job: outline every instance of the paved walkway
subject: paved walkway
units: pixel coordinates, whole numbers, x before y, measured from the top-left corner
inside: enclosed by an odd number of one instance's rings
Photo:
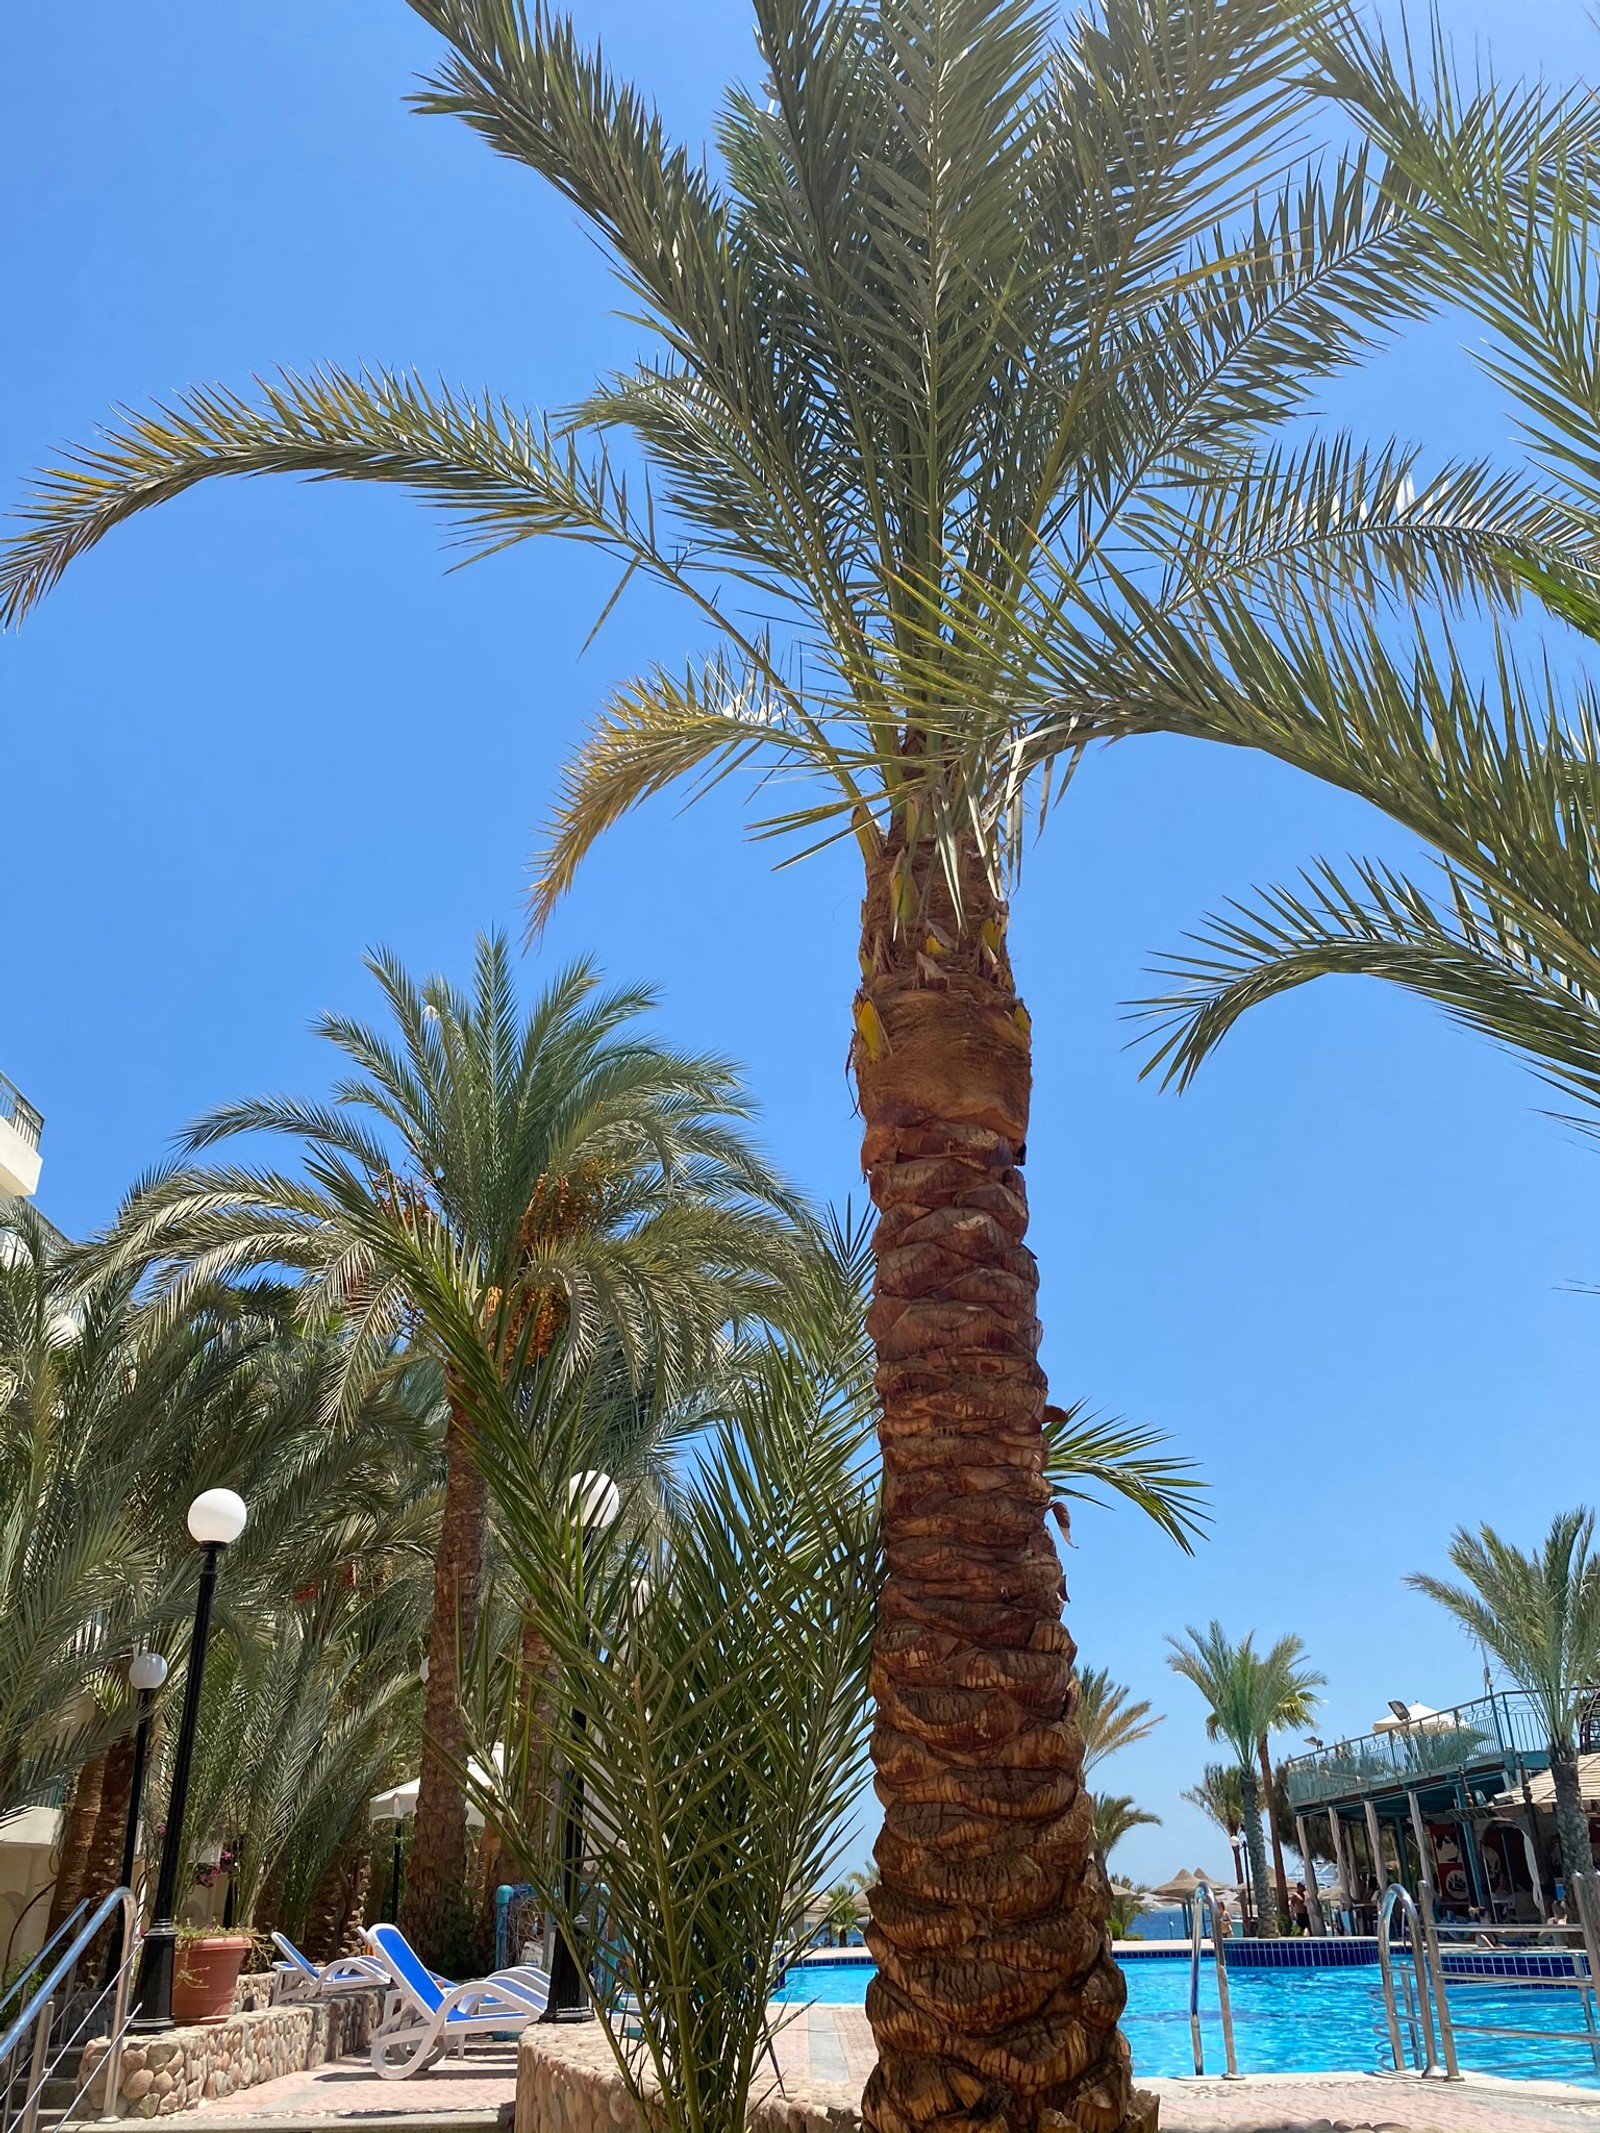
[[[1254,2077],[1238,2084],[1215,2080],[1152,2080],[1145,2084],[1160,2094],[1162,2133],[1329,2133],[1329,2128],[1392,2129],[1392,2133],[1600,2133],[1600,2093],[1471,2077],[1460,2085],[1354,2075]],[[515,2096],[515,2045],[474,2044],[466,2055],[404,2082],[374,2077],[365,2055],[281,2078],[183,2114],[181,2123],[214,2132],[265,2133],[273,2126],[394,2125],[407,2132],[492,2127]],[[799,2011],[777,2036],[776,2055],[786,2089],[804,2089],[817,2100],[853,2105],[874,2059],[864,2009],[814,2006]]]
[[[413,2127],[493,2125],[501,2108],[515,2097],[516,2044],[487,2042],[473,2045],[464,2059],[452,2059],[408,2080],[386,2080],[374,2074],[366,2053],[261,2084],[182,2114],[183,2127],[246,2127],[257,2133],[272,2125],[327,2124],[346,2119],[372,2125],[387,2121]]]

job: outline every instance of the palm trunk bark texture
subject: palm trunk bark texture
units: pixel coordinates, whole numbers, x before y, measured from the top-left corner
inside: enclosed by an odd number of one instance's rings
[[[417,1808],[399,1924],[426,1961],[448,1971],[470,1950],[475,1931],[467,1889],[468,1845],[467,1802],[455,1770],[465,1767],[467,1743],[462,1704],[459,1660],[476,1631],[480,1604],[487,1491],[473,1457],[470,1424],[459,1399],[448,1389],[445,1492],[435,1569]]]
[[[1569,1919],[1576,1920],[1578,1915],[1569,1877],[1575,1872],[1591,1873],[1595,1867],[1588,1818],[1583,1806],[1577,1752],[1569,1745],[1552,1744],[1550,1751],[1550,1769],[1555,1801],[1557,1834],[1560,1847],[1564,1882],[1568,1882],[1567,1909]]]
[[[877,1359],[887,1576],[872,1662],[874,1783],[884,1811],[867,1939],[877,1965],[866,2003],[879,2055],[862,2107],[870,2133],[1110,2133],[1147,2123],[1148,2105],[1131,2093],[1129,2056],[1118,2026],[1126,1992],[1106,1934],[1110,1887],[1093,1851],[1061,1567],[1047,1524],[1036,1262],[1027,1247],[1023,1172],[1031,1083],[1030,1033],[1005,952],[1005,913],[971,854],[958,912],[939,863],[890,850],[869,867],[853,1060],[864,1126],[863,1163],[877,1213],[875,1286],[869,1321]]]
[[[79,1767],[63,1819],[59,1847],[59,1864],[46,1924],[46,1936],[53,1935],[88,1892],[89,1855],[104,1782],[107,1754],[102,1750]]]
[[[1273,1773],[1267,1736],[1262,1734],[1257,1744],[1261,1773],[1267,1828],[1269,1832],[1277,1903],[1277,1914],[1280,1926],[1286,1929],[1291,1922],[1286,1868],[1278,1825]]]
[[[1246,1759],[1240,1772],[1246,1854],[1256,1916],[1256,1933],[1259,1938],[1278,1938],[1275,1907],[1268,1875],[1266,1846],[1263,1838],[1257,1777]]]

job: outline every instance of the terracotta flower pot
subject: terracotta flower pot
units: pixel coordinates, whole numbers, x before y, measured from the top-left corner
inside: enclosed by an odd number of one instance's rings
[[[214,2022],[225,2018],[231,2011],[234,1988],[252,1943],[248,1936],[229,1934],[184,1941],[178,1947],[172,1995],[172,2011],[175,2022],[183,2024]]]

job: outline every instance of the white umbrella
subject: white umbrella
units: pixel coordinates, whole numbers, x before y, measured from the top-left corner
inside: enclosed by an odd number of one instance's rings
[[[1404,1707],[1406,1716],[1401,1717],[1399,1708],[1393,1708],[1389,1714],[1375,1722],[1372,1728],[1373,1734],[1385,1734],[1415,1730],[1420,1731],[1459,1731],[1459,1721],[1453,1713],[1439,1711],[1422,1703],[1413,1703]]]
[[[381,1822],[403,1821],[415,1817],[420,1786],[420,1777],[415,1777],[369,1799],[369,1819]],[[468,1825],[479,1830],[484,1826],[484,1817],[470,1795],[467,1804]],[[473,1779],[481,1785],[490,1782],[490,1773],[475,1759],[468,1764]],[[497,1747],[493,1754],[498,1772],[503,1765],[503,1748]]]

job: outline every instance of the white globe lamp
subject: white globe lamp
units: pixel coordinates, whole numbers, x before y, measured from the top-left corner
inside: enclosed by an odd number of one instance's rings
[[[586,1532],[598,1532],[609,1528],[619,1516],[621,1506],[620,1491],[609,1474],[595,1470],[577,1474],[569,1480],[567,1490],[569,1506],[575,1511]]]
[[[188,1529],[194,1541],[204,1546],[226,1546],[236,1541],[245,1529],[248,1517],[247,1508],[242,1498],[234,1491],[224,1488],[206,1490],[191,1503],[187,1516]]]

